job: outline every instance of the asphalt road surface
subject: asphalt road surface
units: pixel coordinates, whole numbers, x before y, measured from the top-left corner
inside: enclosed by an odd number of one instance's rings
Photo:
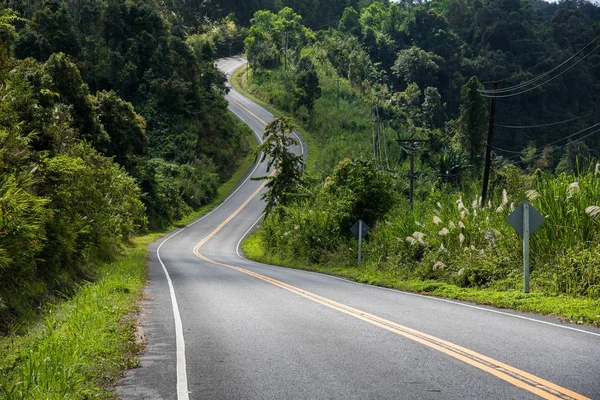
[[[550,399],[600,399],[600,330],[562,322],[558,319],[489,308],[373,287],[319,274],[265,265],[245,260],[239,249],[240,241],[260,218],[264,205],[260,198],[263,183],[246,178],[265,175],[265,165],[256,165],[240,183],[237,189],[219,208],[187,227],[173,232],[149,247],[150,284],[147,290],[143,327],[149,344],[139,367],[129,372],[116,390],[123,399],[503,399],[545,398]],[[230,110],[249,125],[259,138],[272,115],[233,89],[228,96]],[[220,60],[219,67],[229,75],[245,62],[240,57]],[[302,145],[293,150],[299,153],[305,151]]]

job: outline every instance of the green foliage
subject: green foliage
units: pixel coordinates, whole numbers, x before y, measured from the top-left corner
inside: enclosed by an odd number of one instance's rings
[[[76,2],[57,0],[15,1],[7,3],[17,12],[0,5],[0,98],[7,100],[0,102],[0,181],[6,194],[2,217],[7,230],[0,234],[0,329],[4,330],[14,321],[27,315],[59,292],[67,291],[83,279],[94,279],[97,260],[112,259],[137,232],[167,226],[211,201],[220,182],[226,180],[237,166],[237,159],[248,153],[245,128],[227,113],[225,77],[215,66],[214,56],[240,50],[241,32],[229,18],[215,24],[198,26],[193,31],[208,43],[212,52],[198,54],[195,38],[187,39],[174,5],[134,0],[125,2],[113,0]]]
[[[81,133],[83,138],[89,141],[99,150],[104,150],[107,144],[110,139],[99,120],[94,108],[93,102],[93,98],[90,94],[88,87],[83,81],[78,68],[64,53],[58,53],[52,55],[45,64],[45,70],[48,74],[52,83],[49,88],[53,92],[58,93],[62,102],[73,107],[73,116],[75,127]]]
[[[204,28],[205,32],[191,35],[186,39],[187,44],[189,45],[195,57],[200,61],[210,61],[218,58],[230,56],[242,53],[244,49],[244,45],[243,41],[245,32],[241,29],[228,17]]]
[[[314,102],[321,97],[322,92],[319,83],[319,79],[314,65],[310,57],[302,57],[299,62],[296,68],[296,85],[297,107],[305,106],[310,114],[313,112]]]
[[[344,227],[348,228],[359,219],[363,219],[367,224],[373,226],[389,211],[393,204],[395,195],[393,191],[393,177],[390,173],[380,170],[374,162],[353,162],[347,159],[341,161],[330,176],[325,182],[324,187],[325,192],[333,197],[341,206],[340,212],[345,216],[341,222]]]
[[[109,156],[114,156],[114,160],[128,170],[130,170],[137,164],[140,157],[144,155],[147,149],[148,140],[146,134],[146,123],[144,119],[136,113],[132,104],[123,100],[113,91],[108,92],[103,91],[98,92],[94,100],[94,106],[100,122],[110,138],[110,143],[107,147],[106,154]]]
[[[438,82],[437,74],[443,61],[441,57],[433,53],[424,50],[416,46],[412,46],[411,48],[399,51],[392,70],[399,82],[407,85],[414,82],[420,87],[436,86]]]
[[[0,337],[0,397],[5,399],[28,398],[114,398],[113,388],[118,377],[137,364],[137,354],[141,349],[135,338],[136,326],[134,316],[146,282],[146,261],[148,244],[156,239],[156,235],[149,235],[135,240],[135,244],[126,248],[123,255],[113,262],[99,265],[97,282],[88,282],[78,286],[76,295],[68,298],[63,297],[57,304],[44,306],[44,317],[28,325],[29,330],[24,333],[16,329],[5,337]],[[29,282],[21,282],[21,289]]]
[[[361,27],[359,21],[359,14],[354,8],[350,7],[346,7],[340,20],[338,26],[338,31],[346,33],[358,37],[361,33]]]
[[[290,136],[295,131],[290,118],[285,117],[277,117],[274,121],[267,125],[263,137],[263,143],[255,150],[256,154],[262,153],[261,162],[268,159],[267,166],[267,172],[273,171],[271,175],[255,179],[263,179],[267,180],[266,187],[268,190],[261,198],[267,202],[265,209],[265,214],[269,214],[275,207],[288,205],[298,191],[299,186],[302,182],[303,161],[301,156],[295,154],[289,150],[290,146],[299,144],[298,140]]]
[[[144,202],[147,208],[150,226],[161,229],[182,218],[191,211],[209,202],[215,196],[219,180],[216,173],[206,171],[211,171],[215,168],[207,162],[198,161],[192,164],[182,164],[169,163],[160,158],[146,159],[139,167],[140,185],[145,194]]]
[[[246,52],[246,56],[252,69],[257,70],[267,69],[277,67],[280,63],[279,52],[271,37],[258,28],[252,27],[249,32],[248,36],[245,40]]]
[[[424,92],[424,101],[422,105],[423,121],[426,127],[431,128],[441,128],[445,119],[444,110],[441,100],[441,96],[436,88],[432,87],[427,87]]]
[[[339,77],[348,75],[346,44],[354,40],[336,31],[324,35],[321,44],[304,49],[304,54],[311,56],[319,77],[322,96],[315,104],[310,129],[321,148],[314,161],[317,173],[307,179],[307,198],[284,207],[284,216],[272,214],[263,222],[258,234],[268,257],[278,260],[294,260],[293,264],[338,271],[353,277],[363,273],[352,268],[356,251],[346,229],[360,216],[351,201],[363,183],[359,178],[347,187],[338,183],[335,191],[327,187],[342,166],[335,167],[339,160],[350,155],[358,159],[371,159],[373,142],[371,119],[374,115],[364,111],[374,108],[366,96],[383,102],[378,116],[405,137],[412,135],[429,139],[422,156],[416,159],[417,177],[415,203],[412,207],[402,198],[409,183],[403,176],[407,169],[407,160],[397,156],[387,157],[387,162],[399,173],[384,186],[391,192],[389,208],[384,208],[363,247],[365,268],[381,279],[403,281],[407,279],[426,280],[421,291],[436,292],[441,287],[475,288],[496,291],[513,291],[522,289],[521,239],[506,222],[506,217],[526,197],[548,220],[532,238],[532,290],[540,296],[582,296],[591,299],[598,299],[597,267],[599,233],[597,199],[600,195],[597,171],[589,171],[594,150],[571,146],[563,164],[571,163],[570,172],[559,176],[537,170],[530,176],[502,157],[495,157],[491,199],[486,205],[479,205],[480,184],[465,170],[482,162],[484,137],[487,125],[487,104],[479,92],[483,87],[475,76],[463,86],[458,117],[453,121],[444,121],[452,112],[452,103],[445,109],[447,69],[455,67],[445,61],[436,72],[428,75],[438,81],[422,93],[417,83],[408,84],[404,92],[389,92],[371,72],[368,79],[355,89],[348,80]],[[279,106],[287,106],[288,75],[281,68],[251,76],[248,89]],[[533,142],[523,157],[530,171],[552,165],[552,148],[545,148],[538,153]],[[446,23],[437,13],[424,13],[418,17],[445,30]],[[382,134],[392,156],[401,152],[385,136],[389,131],[383,127]],[[371,9],[369,18],[385,27],[388,16],[377,19],[376,6]],[[427,41],[429,28],[422,30],[420,40]],[[456,75],[453,85],[465,83],[464,78]],[[371,194],[363,197],[372,200],[387,197]],[[455,38],[444,36],[447,43]]]

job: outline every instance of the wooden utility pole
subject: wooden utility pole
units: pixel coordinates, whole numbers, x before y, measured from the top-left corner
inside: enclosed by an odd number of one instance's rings
[[[373,119],[375,124],[374,141],[374,155],[377,165],[380,166],[380,138],[381,120],[379,116],[378,102],[376,102],[374,106],[374,114]]]
[[[492,162],[491,158],[492,148],[493,135],[494,131],[495,109],[496,105],[496,91],[498,87],[498,83],[494,82],[493,87],[493,95],[490,106],[490,111],[488,133],[487,141],[486,146],[486,155],[485,162],[483,179],[482,196],[481,204],[484,204],[487,196],[489,183],[489,179]]]
[[[288,30],[286,29],[284,36],[284,70],[287,71],[287,57],[288,39]]]
[[[337,95],[336,106],[339,110],[340,91],[340,78],[338,74],[337,77]]]
[[[417,143],[427,142],[429,140],[417,139],[397,139],[397,142],[402,143],[408,143],[409,148],[404,150],[408,153],[410,162],[410,167],[409,178],[410,182],[409,191],[409,201],[411,205],[413,204],[414,194],[414,190],[416,178],[414,167],[415,156],[417,151]]]

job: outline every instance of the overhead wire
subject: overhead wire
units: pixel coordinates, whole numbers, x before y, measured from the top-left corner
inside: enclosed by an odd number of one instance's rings
[[[580,142],[597,133],[600,132],[600,128],[593,131],[585,135],[567,143],[563,145],[559,146],[553,146],[562,141],[566,140],[583,133],[589,130],[600,126],[600,122],[595,124],[568,136],[554,141],[550,143],[544,145],[542,150],[538,151],[534,154],[534,158],[542,154],[545,148],[550,147],[554,148],[551,150],[558,150],[564,148],[570,144]],[[521,152],[517,152],[499,148],[492,147],[499,151],[517,154],[517,155],[506,157],[508,159],[513,159],[520,158]]]
[[[511,129],[525,129],[540,128],[554,126],[582,119],[600,113],[600,111],[596,111],[582,116],[566,120],[551,123],[531,125],[525,126],[518,126],[508,125],[494,124],[495,128],[496,127]]]
[[[479,90],[482,93],[505,93],[520,89],[524,87],[528,86],[544,78],[568,63],[600,39],[600,34],[594,38],[594,39],[581,49],[572,56],[557,66],[546,72],[530,80],[507,88],[495,89],[487,90],[489,89]],[[588,56],[586,55],[584,58]],[[580,62],[581,60],[577,61]]]
[[[600,46],[599,44],[596,48],[581,58],[576,62],[572,65],[560,73],[545,81],[535,86],[519,92],[515,93],[508,94],[502,95],[497,95],[495,91],[490,94],[485,93],[481,96],[490,98],[494,97],[499,98],[504,98],[517,96],[528,92],[536,89],[550,82],[563,75],[571,69],[575,67],[598,49]]]
[[[544,63],[552,58],[553,57],[552,55],[547,57],[533,66],[523,71],[514,74],[506,78],[499,80],[490,81],[482,82],[484,84],[489,84],[505,82],[520,75],[521,74],[529,72],[533,70]],[[568,42],[568,46],[572,45],[574,43],[585,34],[589,32],[589,30],[585,30],[579,34],[576,38]]]

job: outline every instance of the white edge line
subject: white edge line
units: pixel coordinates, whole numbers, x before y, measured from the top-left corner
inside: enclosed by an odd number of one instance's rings
[[[478,306],[442,298],[432,296],[428,296],[404,291],[396,289],[388,288],[366,284],[335,276],[312,271],[296,269],[295,270],[337,280],[378,290],[384,290],[405,295],[441,302],[448,303],[464,307],[475,309],[486,312],[498,314],[510,317],[517,318],[533,322],[587,334],[594,336],[600,337],[600,333],[591,332],[586,330],[558,324],[550,322],[506,312]],[[265,215],[262,215],[248,230],[239,241],[236,248],[236,253],[240,259],[265,266],[271,266],[268,264],[258,263],[245,257],[240,253],[241,243]],[[288,268],[281,266],[276,266],[282,268]]]
[[[160,249],[166,242],[186,229],[201,221],[216,211],[241,189],[241,188],[252,176],[261,163],[256,163],[254,168],[244,181],[239,185],[237,189],[233,192],[215,208],[200,218],[166,238],[161,242],[156,251],[157,257],[162,267],[167,279],[171,299],[175,325],[177,366],[177,396],[178,400],[189,400],[189,395],[187,381],[187,377],[185,351],[185,342],[183,334],[182,322],[180,313],[173,284],[167,269],[160,256]],[[253,132],[259,142],[262,143],[261,138],[253,128]],[[234,111],[230,109],[230,111],[243,121],[243,119]]]
[[[251,101],[256,106],[265,112],[273,119],[274,115],[264,107],[248,98],[234,88],[232,87],[231,91],[234,91],[239,95]],[[302,139],[300,137],[296,131],[293,132],[294,136],[295,135],[299,142],[301,147],[301,155],[303,156],[305,155],[305,151]],[[234,114],[236,114],[242,121],[247,122],[241,118],[238,114],[234,112]],[[240,69],[243,65],[247,64],[247,59],[246,62],[240,66]],[[237,60],[233,59],[235,60],[233,61],[239,61]],[[235,71],[231,73],[233,74]]]
[[[251,261],[244,257],[240,254],[241,243],[254,228],[264,216],[264,214],[261,214],[261,215],[252,225],[242,236],[238,242],[236,246],[236,253],[240,259],[247,261]]]
[[[187,228],[183,228],[167,238],[157,247],[157,256],[160,263],[166,276],[169,288],[171,298],[175,324],[177,367],[177,400],[187,400],[189,399],[187,379],[185,352],[185,343],[183,333],[182,322],[177,302],[173,284],[165,265],[160,256],[160,249],[164,243],[171,238],[184,231]]]

